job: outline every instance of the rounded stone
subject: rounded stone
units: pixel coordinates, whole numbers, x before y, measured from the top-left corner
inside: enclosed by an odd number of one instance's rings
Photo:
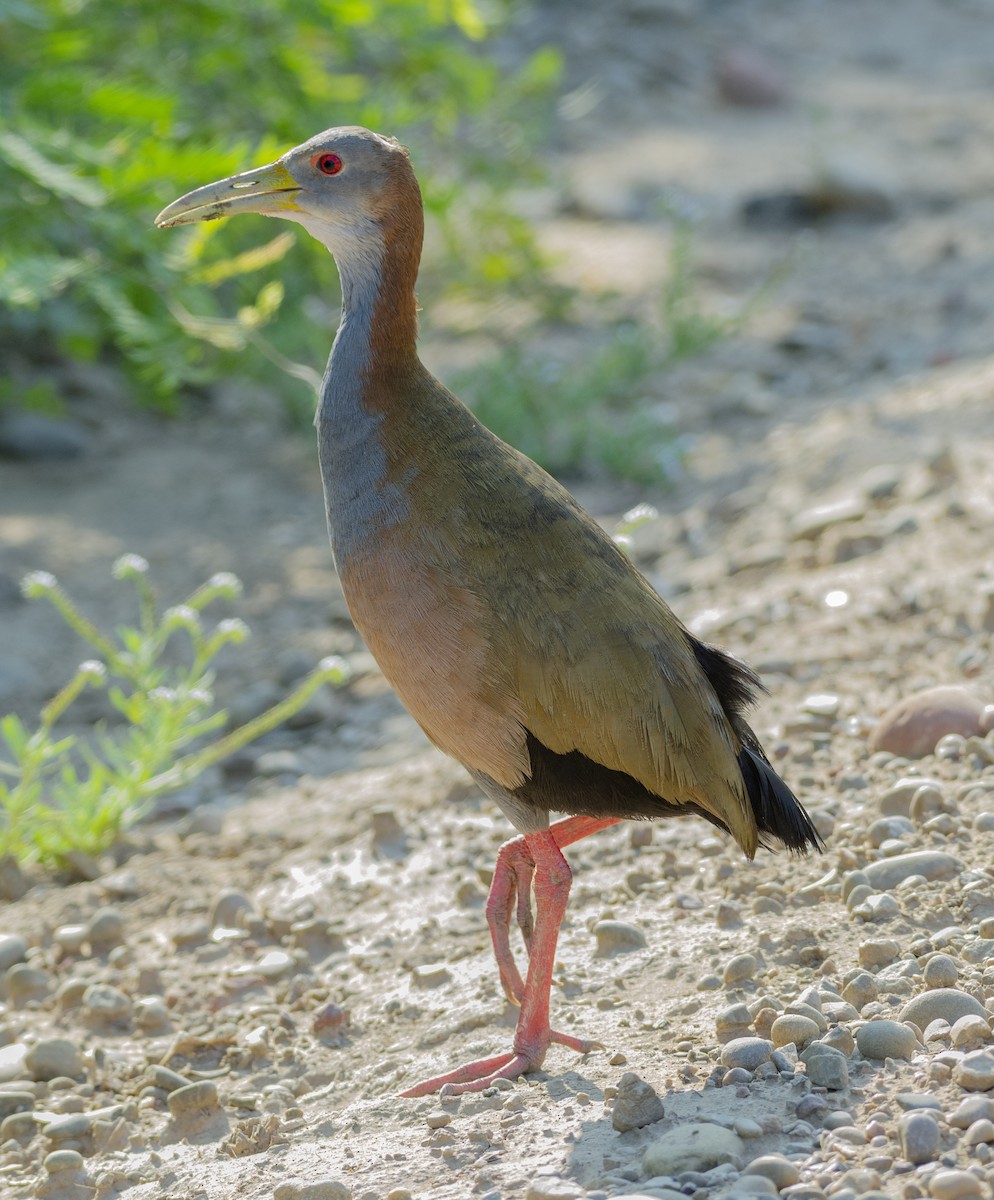
[[[525,1193],[525,1200],[580,1200],[584,1193],[582,1189],[576,1184],[558,1177],[543,1176],[531,1181]]]
[[[760,968],[759,960],[752,953],[743,953],[734,956],[726,964],[723,973],[723,980],[726,986],[731,986],[751,980],[755,977]]]
[[[119,911],[111,907],[104,907],[93,914],[86,926],[86,936],[92,948],[98,952],[106,951],[125,941],[125,929],[123,917]]]
[[[327,1178],[305,1183],[297,1181],[286,1181],[277,1185],[273,1193],[274,1200],[352,1200],[352,1190],[345,1184],[338,1180]]]
[[[713,1124],[690,1122],[669,1131],[651,1144],[646,1150],[643,1159],[643,1169],[649,1176],[662,1175],[678,1175],[684,1171],[706,1171],[720,1164],[741,1159],[744,1153],[744,1143],[735,1133]]]
[[[964,1135],[964,1140],[967,1145],[976,1145],[994,1142],[994,1122],[988,1119],[979,1119],[971,1124],[967,1129]]]
[[[809,1017],[790,1013],[779,1016],[773,1023],[771,1029],[771,1039],[775,1047],[783,1046],[792,1043],[800,1049],[817,1038],[820,1032],[818,1025]]]
[[[928,1111],[918,1110],[904,1113],[899,1120],[898,1128],[902,1154],[905,1159],[916,1165],[934,1160],[938,1151],[940,1139],[940,1128],[937,1120]]]
[[[970,1171],[954,1169],[937,1171],[931,1178],[928,1185],[929,1195],[936,1200],[967,1200],[984,1194],[980,1181]]]
[[[5,973],[15,964],[24,960],[28,949],[28,942],[18,934],[0,934],[0,973]]]
[[[886,711],[871,734],[869,748],[872,754],[882,749],[904,758],[920,758],[932,753],[938,741],[946,735],[953,734],[969,737],[981,734],[985,706],[974,694],[959,686],[940,686],[922,690],[904,699]]]
[[[929,881],[940,881],[955,878],[963,869],[962,863],[950,854],[935,850],[922,850],[883,859],[868,864],[864,869],[870,885],[878,891],[892,891],[906,878],[919,874]]]
[[[721,1065],[728,1069],[739,1067],[749,1071],[754,1071],[761,1065],[769,1061],[773,1050],[772,1042],[758,1037],[740,1037],[727,1042],[721,1049]]]
[[[134,1002],[133,1013],[136,1025],[145,1032],[154,1032],[162,1029],[170,1023],[169,1009],[163,997],[153,996],[140,997]]]
[[[82,997],[82,1005],[86,1019],[95,1025],[111,1025],[128,1023],[132,1014],[132,1002],[128,996],[118,989],[106,983],[95,983],[87,987]]]
[[[959,971],[956,963],[950,956],[943,954],[934,954],[926,962],[923,971],[923,975],[926,987],[933,989],[938,988],[951,988],[956,984],[959,978]]]
[[[967,1015],[976,1015],[986,1018],[988,1014],[982,1004],[968,993],[955,988],[941,988],[924,992],[907,1003],[898,1015],[901,1021],[909,1021],[921,1029],[925,1029],[933,1020],[942,1019],[952,1026],[961,1017]]]
[[[85,1113],[71,1113],[66,1115],[59,1117],[45,1125],[43,1131],[45,1136],[53,1142],[64,1141],[75,1141],[86,1136],[91,1130],[91,1117]]]
[[[218,1109],[219,1105],[217,1088],[213,1081],[201,1080],[178,1088],[170,1093],[167,1101],[170,1112],[175,1119],[186,1118],[192,1114]]]
[[[70,1172],[77,1172],[83,1169],[84,1163],[83,1156],[75,1150],[71,1149],[52,1150],[45,1158],[43,1165],[49,1175],[55,1175]]]
[[[43,1000],[48,994],[51,986],[51,980],[47,972],[31,966],[27,963],[16,963],[7,970],[4,979],[8,998],[15,1007],[21,1007],[33,1001]]]
[[[758,1175],[771,1180],[778,1190],[791,1186],[799,1182],[800,1174],[798,1167],[786,1158],[776,1154],[766,1154],[753,1159],[744,1169],[743,1175]]]
[[[865,941],[858,946],[858,958],[861,966],[876,967],[888,965],[896,960],[900,955],[900,945],[892,939],[877,939]]]
[[[991,1040],[991,1029],[988,1021],[981,1017],[971,1014],[958,1019],[952,1027],[950,1033],[952,1045],[960,1049],[971,1049]]]
[[[245,915],[253,911],[254,907],[249,897],[243,892],[237,889],[228,889],[221,892],[215,897],[210,912],[210,924],[212,928],[220,927],[233,928],[241,927]]]
[[[978,1050],[966,1054],[953,1068],[953,1077],[956,1083],[966,1091],[988,1091],[994,1088],[994,1054],[986,1050]]]
[[[915,1035],[907,1026],[898,1021],[888,1020],[873,1020],[860,1028],[856,1035],[857,1049],[867,1058],[882,1060],[888,1058],[910,1060],[917,1047]]]
[[[842,998],[856,1009],[860,1010],[867,1004],[878,998],[879,989],[876,979],[867,972],[859,972],[843,989]]]
[[[597,944],[595,953],[599,957],[611,957],[618,954],[627,953],[644,948],[647,944],[643,931],[636,926],[625,922],[613,920],[601,920],[595,925],[593,931]]]
[[[78,1077],[84,1073],[84,1064],[82,1054],[74,1042],[64,1038],[51,1038],[40,1040],[29,1048],[25,1056],[25,1067],[33,1079],[45,1082],[58,1076]]]
[[[977,1095],[970,1095],[962,1099],[956,1109],[948,1118],[949,1124],[955,1128],[966,1129],[974,1123],[980,1120],[990,1120],[994,1123],[994,1100],[985,1096]]]

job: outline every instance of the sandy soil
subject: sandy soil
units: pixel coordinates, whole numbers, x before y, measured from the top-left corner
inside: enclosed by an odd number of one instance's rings
[[[636,498],[657,501],[663,515],[636,536],[635,559],[696,631],[755,663],[771,688],[755,724],[829,842],[820,860],[761,856],[752,865],[697,821],[607,831],[569,851],[575,878],[554,990],[555,1021],[606,1046],[582,1058],[554,1048],[544,1070],[507,1089],[458,1101],[400,1100],[397,1091],[430,1072],[507,1047],[515,1016],[498,992],[481,908],[495,852],[509,830],[457,767],[428,748],[355,638],[329,560],[312,446],[278,434],[266,397],[221,395],[212,409],[176,427],[129,410],[114,381],[92,370],[82,380],[92,448],[73,464],[0,464],[0,707],[33,711],[80,653],[44,606],[20,603],[15,582],[29,568],[53,570],[91,612],[124,615],[108,567],[126,549],[142,552],[170,600],[221,568],[243,577],[254,647],[225,670],[222,697],[282,688],[324,653],[348,656],[357,674],[316,725],[271,736],[254,754],[252,774],[211,779],[207,810],[141,827],[99,878],[65,887],[44,880],[2,912],[6,1005],[0,1019],[0,1192],[13,1196],[202,1197],[545,1200],[776,1194],[742,1169],[759,1155],[781,1155],[787,1196],[991,1196],[994,1174],[987,1133],[956,1117],[967,1088],[961,1060],[993,1037],[932,1029],[905,1057],[873,1058],[847,1042],[872,1018],[898,1018],[908,1000],[944,981],[994,1012],[992,851],[994,756],[975,746],[913,762],[869,751],[866,736],[889,703],[931,684],[964,684],[990,703],[994,395],[994,166],[990,93],[994,32],[983,4],[748,4],[705,20],[691,5],[631,3],[610,19],[594,11],[568,28],[569,88],[556,144],[556,199],[541,227],[573,283],[616,286],[634,311],[650,307],[666,262],[668,229],[651,200],[677,194],[700,215],[698,250],[709,303],[740,303],[786,255],[784,278],[743,332],[651,383],[649,399],[671,404],[687,437],[686,474],[665,494],[582,484],[578,494],[608,519]],[[802,999],[846,1054],[846,1085],[827,1089],[792,1059],[727,1078],[729,1036],[769,1036],[768,1018]],[[718,103],[713,56],[742,43],[762,49],[791,98],[770,109]],[[810,192],[820,170],[845,197],[838,215],[807,227],[742,222],[744,200],[785,191]],[[722,1164],[643,1158],[664,1134],[700,1121],[739,1139]],[[611,1123],[620,1078],[632,1070],[660,1094],[664,1118],[623,1133]],[[853,871],[918,850],[934,856],[926,868],[846,906]],[[936,1116],[936,1147],[922,1159],[907,1131],[911,1095]],[[460,357],[456,335],[432,325],[425,356],[440,373]],[[54,1036],[71,1042],[52,1083],[25,1055]],[[915,776],[936,781],[936,808],[909,808]],[[540,41],[563,17],[551,4],[519,36]],[[175,1099],[166,1066],[202,1089]]]

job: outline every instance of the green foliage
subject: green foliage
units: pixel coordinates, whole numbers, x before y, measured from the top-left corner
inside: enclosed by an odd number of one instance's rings
[[[182,603],[159,613],[146,562],[136,555],[124,555],[114,566],[115,577],[133,584],[138,599],[139,625],[119,629],[114,640],[90,623],[49,573],[37,572],[24,579],[24,594],[29,598],[45,597],[100,657],[80,664],[74,676],[42,710],[37,728],[32,732],[13,713],[0,720],[0,736],[11,761],[0,760],[0,857],[11,855],[19,861],[58,865],[69,861],[75,851],[94,856],[112,845],[127,827],[147,812],[157,796],[193,781],[202,771],[290,717],[326,682],[342,683],[347,675],[342,660],[325,660],[283,701],[248,723],[195,749],[187,750],[224,726],[228,715],[214,706],[212,663],[223,647],[243,642],[249,632],[241,620],[224,620],[206,629],[201,614],[214,601],[239,595],[240,583],[232,574],[215,575]],[[86,687],[105,687],[122,721],[112,728],[98,728],[94,741],[54,733],[57,722]],[[188,642],[188,652],[176,663],[173,642],[178,635]]]
[[[151,228],[155,213],[182,191],[263,162],[326,126],[359,123],[401,135],[415,146],[429,210],[440,224],[449,273],[460,287],[512,283],[533,274],[539,259],[527,227],[507,214],[503,196],[529,175],[528,140],[559,67],[556,55],[542,51],[516,72],[503,71],[480,50],[487,27],[475,0],[256,0],[246,4],[183,0],[108,5],[89,0],[24,0],[0,5],[0,163],[7,183],[0,192],[0,339],[86,359],[114,350],[122,354],[140,381],[138,395],[168,409],[181,389],[207,382],[219,372],[218,356],[254,346],[281,364],[297,359],[319,368],[327,352],[328,328],[319,310],[334,310],[335,274],[327,254],[304,236],[267,235],[260,222],[223,222],[163,238]],[[277,275],[286,293],[272,290]]]
[[[627,324],[614,331],[604,343],[577,360],[561,362],[542,357],[540,350],[509,346],[495,358],[461,375],[455,382],[456,390],[469,402],[484,424],[554,474],[605,473],[645,483],[657,482],[667,474],[667,458],[672,455],[672,435],[645,400],[641,390],[654,365],[652,341],[642,329]]]
[[[667,273],[660,296],[661,337],[653,323],[621,324],[579,357],[564,363],[550,358],[537,346],[524,350],[516,345],[507,347],[494,358],[462,374],[454,383],[487,426],[555,474],[606,473],[642,484],[664,484],[678,465],[681,441],[660,415],[662,407],[651,398],[668,367],[681,360],[702,354],[743,327],[783,269],[779,265],[733,312],[719,316],[702,301],[694,255],[694,230],[688,220],[675,218]]]

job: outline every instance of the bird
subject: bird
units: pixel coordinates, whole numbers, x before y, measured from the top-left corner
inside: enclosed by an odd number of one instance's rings
[[[497,437],[422,364],[417,351],[418,307],[415,291],[423,240],[423,203],[409,153],[399,141],[355,125],[327,129],[264,166],[195,189],[168,205],[155,220],[160,229],[250,212],[296,222],[333,253],[341,280],[342,310],[315,412],[317,444],[332,554],[354,625],[400,699],[434,745],[462,764],[518,832],[499,849],[485,910],[501,987],[519,1011],[511,1050],[440,1073],[404,1090],[406,1096],[471,1093],[540,1069],[551,1044],[584,1054],[602,1044],[557,1031],[549,1023],[555,951],[572,879],[564,848],[622,820],[697,815],[731,836],[749,859],[760,845],[801,853],[822,848],[822,839],[798,799],[775,771],[744,716],[763,685],[744,662],[694,637],[602,527],[542,468]],[[512,920],[518,926],[528,954],[523,978],[511,947]]]

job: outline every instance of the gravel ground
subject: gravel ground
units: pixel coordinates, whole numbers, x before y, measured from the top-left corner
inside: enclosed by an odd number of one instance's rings
[[[243,575],[256,655],[233,667],[228,696],[246,715],[329,651],[351,658],[357,677],[300,727],[270,738],[229,773],[210,778],[191,812],[142,826],[93,879],[63,887],[44,879],[4,907],[0,936],[0,1195],[203,1200],[528,1200],[763,1197],[990,1197],[994,1191],[994,769],[994,556],[994,358],[993,208],[989,157],[991,30],[982,5],[829,6],[803,2],[790,22],[775,4],[744,4],[726,24],[695,23],[680,4],[663,5],[675,32],[667,63],[689,61],[686,86],[653,91],[644,62],[630,104],[638,126],[612,138],[589,115],[566,126],[558,166],[563,201],[542,225],[550,245],[571,249],[563,270],[581,285],[614,271],[635,306],[648,296],[667,232],[638,208],[646,187],[680,185],[706,209],[699,246],[710,296],[741,298],[789,246],[794,265],[747,330],[658,381],[688,435],[686,473],[633,543],[634,558],[695,631],[754,662],[770,686],[755,725],[828,843],[820,859],[760,855],[753,864],[696,820],[613,828],[568,851],[575,875],[552,996],[558,1025],[606,1045],[582,1058],[554,1047],[542,1072],[476,1097],[403,1101],[397,1092],[426,1074],[507,1047],[516,1013],[499,997],[482,907],[494,855],[509,830],[458,767],[427,749],[354,638],[328,561],[311,447],[274,437],[271,414],[233,398],[177,429],[103,401],[86,456],[67,464],[3,466],[0,585],[31,568],[53,569],[97,613],[110,603],[105,567],[123,549],[145,552],[173,595],[220,567]],[[831,101],[833,139],[868,149],[886,214],[849,210],[807,232],[742,224],[741,202],[804,182],[811,104]],[[43,612],[0,587],[0,698],[30,712],[77,653]],[[746,37],[773,59],[796,98],[770,110],[715,105],[711,54]],[[936,724],[935,701],[924,748],[887,711],[937,685],[961,689],[954,724]],[[581,496],[608,515],[645,495],[588,486]],[[443,371],[456,343],[437,327],[426,353]],[[582,167],[592,140],[609,187],[594,189]],[[569,79],[580,88],[594,49],[578,43]],[[630,4],[629,49],[650,6]]]

